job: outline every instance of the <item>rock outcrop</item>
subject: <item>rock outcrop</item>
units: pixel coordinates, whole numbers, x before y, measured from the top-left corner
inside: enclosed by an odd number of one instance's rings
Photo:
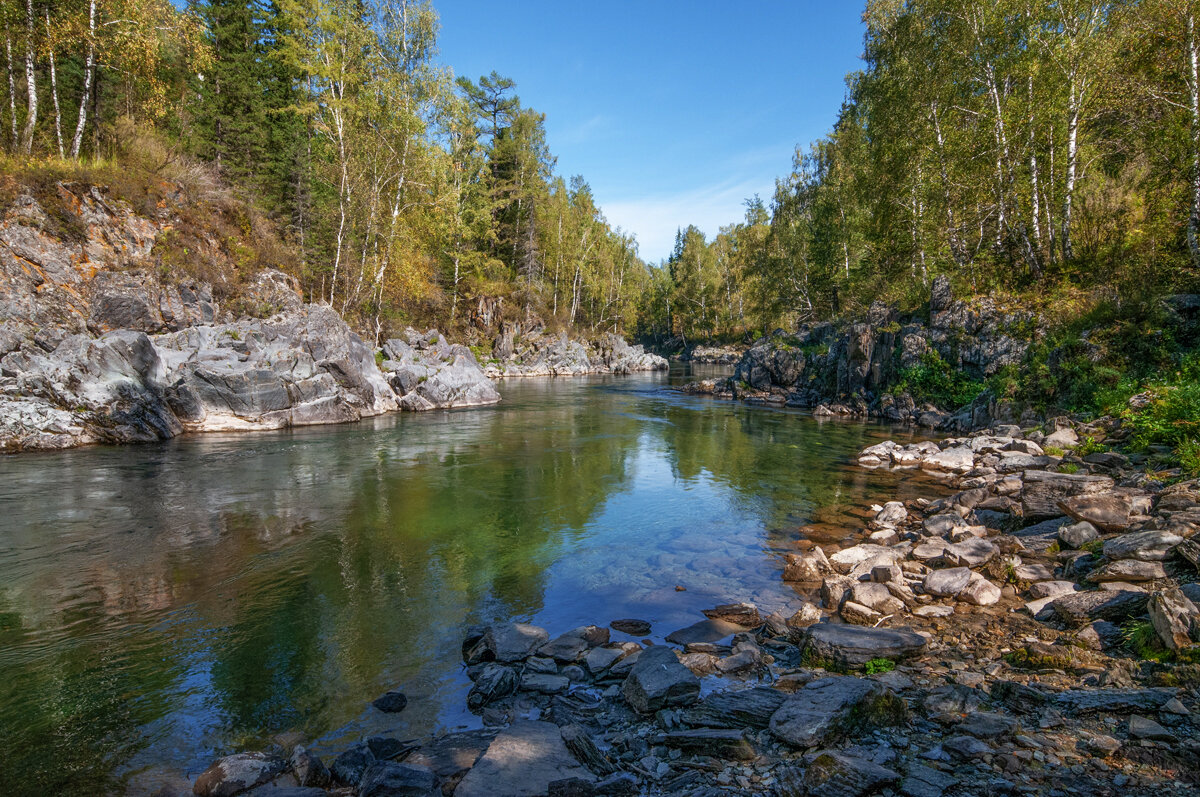
[[[989,299],[954,300],[945,275],[933,281],[929,319],[902,318],[895,308],[876,302],[863,321],[849,324],[824,323],[804,326],[790,333],[780,329],[760,339],[738,360],[733,377],[689,386],[693,392],[712,393],[716,396],[814,409],[817,415],[874,416],[932,427],[971,429],[999,420],[1013,420],[1014,409],[985,398],[952,416],[957,407],[918,406],[907,393],[891,394],[903,370],[918,367],[930,356],[978,380],[992,375],[1007,366],[1020,364],[1030,342],[1012,331],[1032,327],[1031,313],[1007,313]]]
[[[119,443],[167,439],[186,431],[269,429],[350,421],[401,409],[471,406],[499,401],[499,396],[466,347],[428,344],[430,335],[390,342],[386,373],[376,364],[376,353],[329,305],[304,303],[295,280],[279,271],[263,270],[246,279],[231,307],[222,308],[209,284],[195,281],[168,282],[153,267],[155,241],[172,227],[169,212],[146,218],[94,188],[59,185],[59,199],[71,218],[74,238],[51,233],[47,214],[32,197],[22,196],[0,221],[0,451],[57,449],[98,442]]]

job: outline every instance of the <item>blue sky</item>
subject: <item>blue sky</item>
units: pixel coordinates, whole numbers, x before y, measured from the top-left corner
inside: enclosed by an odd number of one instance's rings
[[[861,3],[856,0],[754,0],[736,3],[707,0],[576,2],[565,0],[433,0],[441,19],[440,60],[460,75],[475,79],[494,70],[515,80],[523,104],[545,113],[548,143],[562,175],[583,174],[610,222],[636,234],[643,259],[654,263],[670,254],[676,229],[693,222],[711,237],[721,225],[742,219],[745,199],[757,193],[769,201],[775,178],[789,172],[793,147],[817,139],[830,129],[845,94],[845,74],[860,67],[862,44]]]

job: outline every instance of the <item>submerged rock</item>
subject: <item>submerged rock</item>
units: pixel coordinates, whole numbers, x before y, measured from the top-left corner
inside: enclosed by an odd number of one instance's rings
[[[288,764],[281,758],[263,753],[242,753],[222,758],[215,762],[197,778],[193,786],[193,792],[201,797],[232,797],[269,781],[283,772]]]

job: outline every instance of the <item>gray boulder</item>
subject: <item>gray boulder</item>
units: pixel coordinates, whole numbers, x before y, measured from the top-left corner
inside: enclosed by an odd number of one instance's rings
[[[266,783],[283,772],[288,764],[281,758],[263,753],[242,753],[222,758],[215,762],[197,778],[193,786],[193,793],[202,797],[231,797]]]
[[[905,628],[873,628],[825,623],[818,623],[805,630],[805,652],[815,658],[831,661],[844,666],[860,666],[875,658],[900,659],[917,654],[924,650],[928,643],[925,637]]]
[[[854,710],[865,703],[884,694],[884,689],[874,681],[846,676],[833,676],[811,681],[786,699],[772,717],[769,724],[770,732],[777,738],[795,747],[810,747],[827,742],[846,730],[845,726]]]
[[[696,702],[700,691],[700,683],[696,676],[678,660],[673,649],[663,646],[655,646],[642,650],[622,686],[622,694],[631,707],[641,713],[652,713],[663,708],[686,705]]]

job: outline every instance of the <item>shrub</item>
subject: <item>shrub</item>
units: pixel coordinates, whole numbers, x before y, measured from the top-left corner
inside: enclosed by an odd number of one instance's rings
[[[970,403],[986,387],[983,383],[973,380],[964,373],[953,368],[935,351],[928,351],[921,355],[919,365],[902,370],[899,375],[899,382],[893,390],[894,393],[908,392],[917,403],[931,403],[938,407],[956,409]]]

